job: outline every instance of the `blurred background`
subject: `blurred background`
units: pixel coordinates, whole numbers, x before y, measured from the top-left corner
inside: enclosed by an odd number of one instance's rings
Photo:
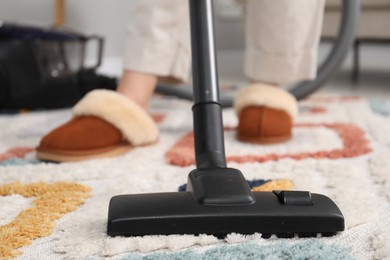
[[[121,72],[121,58],[124,50],[125,36],[128,19],[128,10],[132,0],[117,0],[113,1],[101,0],[61,0],[57,1],[51,0],[0,0],[0,20],[5,21],[47,26],[59,22],[56,13],[56,3],[64,2],[63,17],[60,22],[67,28],[71,28],[87,35],[98,34],[105,38],[104,56],[103,63],[99,71],[110,75],[119,76]],[[390,0],[363,0],[361,6],[361,18],[354,48],[352,48],[339,73],[325,86],[320,89],[324,92],[351,93],[369,96],[386,95],[390,98]],[[236,84],[244,84],[245,80],[242,70],[244,43],[244,36],[242,20],[242,6],[235,0],[215,0],[216,9],[216,39],[217,45],[220,77],[222,82]],[[340,0],[328,0],[325,12],[323,38],[320,49],[320,63],[327,54],[338,27],[338,19],[340,11]],[[93,54],[89,52],[87,58]]]

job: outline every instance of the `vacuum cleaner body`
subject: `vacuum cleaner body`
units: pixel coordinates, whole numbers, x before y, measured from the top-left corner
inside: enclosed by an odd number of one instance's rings
[[[101,63],[103,55],[104,39],[98,36],[86,36],[73,32],[64,30],[7,23],[0,20],[0,109],[7,109],[49,109],[70,107],[77,103],[87,92],[97,88],[115,89],[117,85],[116,79],[102,75],[96,71]],[[86,64],[86,54],[92,41],[96,42],[97,50],[96,63],[90,66]]]
[[[218,81],[214,37],[212,0],[190,0],[191,35],[193,68],[194,100],[193,112],[196,168],[188,176],[186,192],[180,192],[122,195],[113,197],[110,202],[108,216],[107,234],[111,236],[130,236],[184,234],[209,234],[221,237],[231,233],[251,234],[256,233],[262,233],[263,238],[275,234],[281,237],[291,237],[296,234],[306,236],[315,236],[319,233],[326,235],[331,235],[344,230],[344,217],[333,201],[325,196],[304,191],[251,192],[248,184],[243,175],[239,170],[227,167],[225,155],[222,115],[222,107],[219,101]]]

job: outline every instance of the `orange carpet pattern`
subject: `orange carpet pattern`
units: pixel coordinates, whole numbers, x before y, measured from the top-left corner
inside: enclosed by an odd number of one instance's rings
[[[50,184],[42,182],[24,185],[18,182],[0,185],[0,196],[7,196],[17,194],[27,198],[35,197],[35,201],[31,207],[23,211],[11,222],[0,227],[0,258],[3,259],[14,257],[21,254],[20,247],[26,246],[31,244],[32,240],[52,234],[55,223],[55,221],[59,219],[65,214],[76,210],[91,196],[90,192],[90,188],[76,183],[66,182],[61,182]]]

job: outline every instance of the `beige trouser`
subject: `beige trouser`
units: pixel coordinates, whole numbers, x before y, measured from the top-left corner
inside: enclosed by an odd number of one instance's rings
[[[262,82],[280,84],[287,84],[306,79],[312,79],[316,76],[317,64],[317,54],[323,15],[324,0],[247,0],[245,10],[246,46],[244,70],[247,77],[251,80]],[[127,39],[124,63],[125,69],[157,75],[163,77],[173,77],[186,82],[190,79],[191,61],[188,0],[132,0],[132,7],[129,15],[130,19],[127,34]]]

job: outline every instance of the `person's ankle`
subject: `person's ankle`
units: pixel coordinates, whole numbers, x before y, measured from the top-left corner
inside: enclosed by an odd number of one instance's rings
[[[157,83],[157,76],[139,72],[129,70],[125,70],[122,77],[118,87],[117,92],[122,94],[133,101],[141,107],[146,110],[149,106],[149,102],[153,94],[155,87]]]
[[[116,91],[119,93],[123,95],[127,98],[135,103],[145,110],[147,110],[149,106],[150,98],[146,98],[142,96],[137,95],[136,93],[131,93],[133,92],[128,93],[121,91]]]

